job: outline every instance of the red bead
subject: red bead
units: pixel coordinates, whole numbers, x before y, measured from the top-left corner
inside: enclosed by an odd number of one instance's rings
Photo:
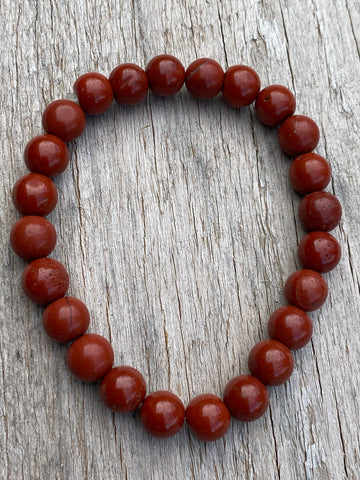
[[[33,261],[25,268],[21,279],[22,289],[29,299],[40,305],[46,305],[65,295],[69,286],[69,276],[64,266],[57,260],[50,258],[41,258]]]
[[[280,147],[284,153],[294,156],[309,152],[315,149],[319,141],[319,137],[320,135],[318,126],[311,118],[303,115],[292,115],[282,123],[278,131],[278,140]]]
[[[58,201],[58,193],[54,182],[46,176],[34,173],[30,173],[20,178],[13,187],[12,194],[12,198],[15,208],[23,215],[36,215],[43,216],[47,215],[53,211]]]
[[[333,236],[326,232],[317,231],[315,232],[311,232],[304,236],[298,246],[298,257],[303,268],[310,269],[323,273],[327,273],[337,266],[341,257],[341,248],[339,243]]]
[[[131,63],[125,63],[115,68],[111,73],[109,79],[111,84],[115,99],[118,103],[126,105],[133,105],[143,100],[146,96],[148,92],[148,79],[144,70],[140,67]]]
[[[203,441],[214,441],[222,437],[226,433],[230,426],[231,417],[228,409],[223,401],[215,395],[211,394],[203,394],[194,398],[189,404],[186,409],[186,418],[187,422],[196,436]]]
[[[329,183],[331,176],[331,167],[327,160],[323,157],[314,153],[306,153],[299,156],[294,159],[290,166],[289,172],[289,176],[292,187],[299,193],[304,194],[324,189]]]
[[[208,99],[216,96],[221,91],[224,79],[224,72],[221,66],[215,61],[208,58],[201,58],[191,63],[187,69],[185,75],[186,86],[189,92],[194,96],[200,99]]]
[[[42,122],[44,129],[47,133],[52,134],[60,138],[65,142],[69,142],[79,137],[83,132],[85,128],[86,120],[84,112],[78,104],[69,100],[62,99],[53,102],[47,106],[43,113]]]
[[[146,397],[144,402],[141,407],[140,412],[140,419],[146,431],[152,436],[160,438],[166,438],[174,435],[182,428],[185,418],[185,408],[179,397],[170,392],[164,391],[157,391]]]
[[[290,304],[295,306],[305,311],[311,311],[315,310],[323,305],[327,298],[328,292],[327,284],[324,278],[317,272],[307,269],[302,269],[294,272],[286,281],[284,290],[286,298]]]
[[[298,212],[301,223],[303,227],[306,231],[330,231],[336,227],[341,219],[342,211],[341,205],[338,199],[334,195],[329,192],[320,191],[318,192],[314,192],[309,194],[302,199],[299,205]]]
[[[292,350],[296,350],[305,346],[310,340],[312,335],[313,329],[312,321],[307,313],[294,306],[284,306],[277,309],[271,316],[268,323],[268,331],[271,338],[282,343]]]
[[[128,366],[114,367],[104,378],[101,383],[100,390],[101,399],[109,409],[115,412],[123,414],[129,413],[136,410],[144,400],[146,392],[146,386],[145,381],[141,373],[137,370]]]
[[[89,327],[90,319],[89,311],[84,303],[78,299],[73,297],[63,297],[48,305],[44,311],[42,320],[44,329],[48,336],[57,342],[62,343],[67,343],[84,334]]]
[[[149,86],[153,93],[162,96],[168,96],[176,94],[183,86],[185,79],[185,69],[181,62],[175,57],[171,55],[159,55],[151,59],[146,68],[146,74],[148,78]]]
[[[224,402],[233,417],[239,420],[247,422],[256,420],[262,416],[266,410],[269,404],[269,394],[267,388],[256,377],[249,375],[240,375],[229,381],[224,390]]]
[[[235,108],[239,108],[248,106],[254,101],[258,94],[260,89],[260,79],[257,73],[250,67],[243,65],[237,65],[231,67],[225,72],[222,90],[223,97],[226,103]]]
[[[85,113],[90,114],[100,114],[106,111],[111,106],[113,99],[113,93],[111,85],[108,79],[104,75],[93,72],[84,74],[77,79],[74,85],[74,90],[77,95],[80,106]]]
[[[260,380],[264,385],[274,386],[282,384],[288,380],[293,372],[294,362],[292,354],[288,347],[281,343],[275,340],[264,340],[255,345],[250,352],[248,359],[248,364],[251,374]]]
[[[94,334],[85,334],[80,337],[71,344],[68,350],[66,358],[67,365],[71,373],[81,380],[87,382],[95,382],[101,379],[109,372],[112,367],[114,359],[114,353],[110,343],[107,339],[100,335]]]
[[[296,102],[295,97],[289,89],[280,85],[272,85],[263,89],[257,96],[255,104],[255,108],[258,119],[264,124],[268,126],[276,126],[278,125],[295,112]]]
[[[43,217],[30,215],[31,216],[25,216],[16,221],[11,230],[10,235],[10,243],[15,253],[22,258],[26,260],[31,260],[49,255],[55,247],[57,238],[56,231],[52,223]]]
[[[25,147],[24,156],[25,162],[30,171],[48,176],[56,176],[63,172],[67,168],[69,161],[69,153],[66,144],[59,138],[53,135],[46,134],[33,137]]]

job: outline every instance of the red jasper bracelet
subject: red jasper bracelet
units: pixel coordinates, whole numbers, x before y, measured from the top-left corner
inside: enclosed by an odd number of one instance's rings
[[[68,100],[57,100],[48,105],[43,114],[42,121],[45,133],[30,140],[24,151],[25,163],[31,172],[18,180],[13,189],[12,196],[14,205],[23,216],[13,225],[10,235],[11,245],[16,254],[30,262],[23,272],[21,282],[25,294],[33,301],[46,307],[43,314],[43,325],[46,332],[53,340],[63,343],[72,342],[68,349],[66,360],[69,370],[78,378],[87,382],[101,381],[100,394],[103,401],[112,411],[124,414],[140,409],[140,419],[147,432],[156,437],[168,437],[177,433],[186,421],[198,438],[204,441],[213,441],[224,435],[229,428],[231,416],[245,422],[256,420],[263,415],[269,404],[268,386],[280,385],[290,378],[295,363],[291,351],[301,348],[309,342],[313,328],[308,312],[315,310],[325,302],[328,292],[326,281],[321,274],[331,271],[340,261],[341,251],[338,241],[329,232],[340,222],[341,206],[335,195],[323,191],[330,181],[331,169],[328,160],[313,152],[319,141],[319,129],[312,119],[303,115],[294,115],[296,103],[293,95],[285,86],[273,85],[260,91],[260,80],[255,70],[243,65],[232,66],[225,73],[216,61],[206,58],[194,61],[186,70],[177,58],[169,55],[159,55],[149,62],[145,70],[131,63],[121,64],[113,70],[109,78],[97,73],[88,73],[78,78],[74,85],[79,104]],[[85,127],[86,115],[100,114],[109,108],[114,99],[122,105],[133,105],[146,98],[149,88],[156,95],[164,96],[175,95],[185,84],[190,94],[199,99],[210,99],[221,92],[226,103],[235,108],[247,107],[255,101],[256,115],[264,125],[278,127],[278,141],[283,152],[294,157],[289,170],[290,182],[294,189],[304,196],[299,205],[299,218],[307,233],[298,245],[298,256],[303,269],[295,271],[285,282],[285,295],[289,304],[277,309],[271,316],[268,323],[269,338],[255,345],[249,355],[248,364],[251,374],[236,376],[226,385],[222,400],[214,394],[202,394],[191,400],[186,409],[178,396],[168,391],[157,391],[146,396],[146,383],[140,372],[129,366],[113,367],[114,355],[111,345],[104,337],[94,334],[86,334],[90,321],[88,309],[80,299],[65,296],[69,285],[69,276],[64,266],[58,261],[48,257],[56,245],[56,232],[54,226],[45,218],[56,206],[58,197],[56,188],[51,178],[61,173],[68,167],[69,155],[66,144],[80,136]]]

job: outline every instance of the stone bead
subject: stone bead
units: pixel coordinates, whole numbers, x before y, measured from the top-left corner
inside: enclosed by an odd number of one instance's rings
[[[86,120],[84,112],[78,104],[69,100],[61,99],[62,100],[57,100],[49,104],[44,111],[42,117],[42,121],[43,127],[46,133],[54,135],[60,138],[65,142],[69,142],[74,140],[82,134],[85,128]]]
[[[305,153],[311,152],[318,144],[320,135],[318,126],[311,118],[303,115],[292,115],[285,120],[280,126],[278,133],[278,140],[281,150],[288,155],[295,156]]]
[[[267,389],[264,384],[259,381],[256,377],[249,375],[240,375],[230,380],[226,386],[224,392],[224,402],[231,414],[235,419],[247,422],[256,420],[262,416],[266,410],[269,404],[269,394]]]
[[[301,201],[298,208],[298,212],[301,223],[303,227],[306,231],[330,231],[338,225],[340,221],[342,213],[342,208],[338,199],[332,194],[330,192],[318,191],[306,195]]]
[[[278,308],[270,317],[268,324],[268,331],[271,338],[282,343],[292,350],[296,350],[305,346],[310,340],[312,335],[313,329],[312,321],[307,313],[294,306],[289,305]]]
[[[223,85],[222,88],[222,92],[224,100],[227,104],[235,108],[239,108],[248,106],[254,101],[258,94],[260,89],[260,79],[257,73],[250,67],[243,65],[236,65],[231,67],[225,72]]]
[[[295,158],[292,162],[289,169],[289,176],[290,182],[294,190],[302,194],[307,194],[316,191],[323,190],[329,183],[331,176],[331,167],[327,160],[323,157],[314,153],[306,153]]]
[[[88,114],[100,114],[106,111],[111,105],[113,101],[113,91],[109,80],[104,75],[94,72],[81,75],[76,81],[74,85],[74,90],[78,98],[79,104],[83,111]]]
[[[171,392],[165,391],[157,391],[146,397],[140,409],[140,419],[146,431],[152,436],[160,438],[167,438],[176,434],[182,427],[185,420],[185,408],[180,398]]]
[[[309,233],[303,237],[298,246],[298,257],[303,268],[314,270],[320,273],[327,273],[336,267],[340,260],[341,256],[341,247],[338,241],[333,236],[326,232],[319,231]]]
[[[295,97],[289,89],[281,85],[272,85],[261,90],[256,99],[255,106],[256,115],[262,123],[268,126],[276,126],[278,125],[295,112],[296,104]]]
[[[295,306],[304,311],[314,311],[323,305],[327,299],[328,289],[326,281],[318,272],[307,269],[296,270],[292,275],[290,275],[285,284],[284,292],[287,300],[290,304]]]
[[[114,95],[115,100],[119,103],[125,105],[133,105],[138,103],[146,97],[148,92],[148,79],[144,70],[140,67],[131,63],[125,63],[116,67],[111,73],[109,78]]]
[[[58,194],[57,189],[53,181],[49,178],[43,175],[34,173],[30,173],[20,178],[13,187],[12,194],[12,200],[15,207],[22,215],[32,215],[45,216],[52,212],[57,204],[58,198]]]
[[[171,55],[158,55],[150,60],[145,70],[149,82],[149,86],[153,93],[162,96],[168,96],[173,95],[180,91],[185,81],[185,69],[181,62],[175,57]]]
[[[48,177],[56,176],[63,172],[67,168],[69,161],[69,153],[66,144],[59,138],[53,135],[45,134],[34,137],[34,138],[29,141],[25,148],[24,155],[24,159],[27,166],[31,172],[38,173]]]
[[[214,97],[221,91],[224,79],[224,72],[221,66],[215,61],[208,58],[200,58],[190,64],[185,73],[185,81],[188,91],[197,98],[202,99],[209,99]]]

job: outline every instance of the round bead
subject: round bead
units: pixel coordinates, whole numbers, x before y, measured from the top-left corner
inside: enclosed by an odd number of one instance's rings
[[[100,114],[106,111],[111,106],[113,99],[113,93],[111,85],[108,79],[104,75],[93,72],[84,74],[77,79],[74,85],[74,90],[77,95],[80,106],[85,113],[90,114]]]
[[[320,134],[317,124],[309,117],[302,115],[292,115],[282,123],[278,131],[278,142],[283,152],[289,155],[294,156],[309,152],[315,149],[319,141]]]
[[[294,159],[290,166],[289,173],[290,182],[295,191],[304,194],[324,189],[329,183],[331,176],[331,167],[327,160],[323,157],[314,153],[306,153],[299,156]]]
[[[226,433],[230,426],[231,417],[228,409],[223,401],[215,395],[211,394],[203,394],[194,398],[189,404],[186,409],[186,418],[187,422],[196,436],[203,441],[214,441],[222,437]]]
[[[277,309],[271,316],[268,322],[268,331],[271,338],[282,343],[292,350],[296,350],[305,346],[310,340],[312,335],[313,329],[312,321],[307,313],[294,306],[284,306]]]
[[[321,273],[327,273],[336,267],[340,260],[341,256],[341,247],[338,241],[333,236],[326,232],[320,231],[311,232],[303,237],[298,246],[298,257],[303,268],[307,269],[311,269]]]
[[[295,112],[296,104],[295,97],[289,89],[280,85],[272,85],[261,90],[256,99],[255,105],[255,109],[258,119],[264,124],[268,126],[276,126],[278,125]]]
[[[260,380],[264,385],[274,386],[282,384],[288,380],[293,372],[294,362],[292,354],[288,347],[281,343],[275,340],[264,340],[255,345],[250,352],[248,359],[248,364],[251,374]]]
[[[84,303],[78,299],[73,297],[63,297],[48,305],[44,311],[42,320],[44,329],[48,336],[57,342],[62,343],[67,343],[84,334],[89,327],[90,319],[89,311]]]
[[[257,73],[250,67],[243,65],[237,65],[231,67],[225,72],[222,90],[223,97],[226,103],[235,108],[239,108],[248,106],[254,101],[258,94],[260,89],[260,79]]]
[[[66,144],[59,138],[53,135],[46,134],[33,137],[25,147],[24,156],[25,162],[30,171],[48,176],[56,176],[63,172],[67,168],[69,161],[69,153]]]
[[[80,337],[71,344],[68,350],[66,358],[67,365],[72,374],[81,380],[87,382],[95,382],[101,379],[109,372],[112,367],[114,359],[114,353],[111,345],[107,339],[100,335],[94,334],[85,334]]]
[[[110,370],[101,382],[100,391],[101,398],[105,405],[113,411],[122,414],[129,413],[136,410],[144,400],[146,392],[146,386],[145,381],[141,373],[137,370],[128,366],[122,366],[118,367],[115,367]]]
[[[307,269],[302,269],[294,272],[286,281],[284,290],[286,298],[290,304],[295,306],[305,311],[313,311],[322,306],[327,299],[328,289],[326,281],[318,272]]]
[[[57,238],[56,231],[52,223],[45,218],[40,216],[28,215],[30,216],[25,216],[16,221],[11,230],[10,235],[10,243],[15,253],[22,258],[26,260],[32,260],[38,258],[45,257],[51,253],[55,247]]]
[[[240,375],[229,381],[224,390],[224,402],[231,414],[235,419],[247,422],[256,420],[262,416],[266,410],[269,404],[269,394],[267,388],[256,377],[249,375]]]
[[[65,295],[69,286],[69,276],[64,266],[57,260],[50,258],[41,258],[33,261],[26,267],[22,275],[21,282],[22,288],[27,297],[39,305],[46,305]]]
[[[85,128],[86,120],[84,112],[78,104],[69,100],[61,99],[63,100],[56,100],[47,106],[43,113],[42,120],[43,127],[46,132],[54,135],[60,138],[65,142],[69,142],[79,137],[83,132]]]
[[[141,407],[140,412],[140,419],[146,431],[152,436],[160,438],[166,438],[174,435],[182,428],[185,418],[185,408],[180,398],[172,393],[165,391],[157,391],[146,397],[144,402]]]
[[[114,95],[115,100],[119,103],[125,105],[133,105],[143,100],[146,96],[148,92],[148,79],[144,70],[140,67],[131,63],[126,63],[118,66],[112,71],[109,78]]]
[[[191,63],[186,71],[185,76],[186,87],[191,94],[197,98],[202,99],[209,99],[214,97],[221,91],[224,79],[224,72],[221,66],[214,60],[207,58],[201,58]]]
[[[34,215],[43,216],[47,215],[53,211],[58,201],[58,193],[54,182],[46,176],[34,173],[30,173],[20,178],[13,187],[12,194],[12,200],[16,209],[23,215]]]
[[[159,55],[151,59],[146,68],[146,74],[148,78],[149,86],[153,93],[162,96],[168,96],[176,94],[183,86],[185,79],[185,69],[181,62],[175,57],[171,55]]]
[[[329,192],[320,191],[318,192],[314,192],[309,194],[302,199],[299,205],[298,212],[301,223],[303,227],[306,231],[330,231],[336,227],[341,219],[342,211],[341,205],[338,199],[334,195]]]

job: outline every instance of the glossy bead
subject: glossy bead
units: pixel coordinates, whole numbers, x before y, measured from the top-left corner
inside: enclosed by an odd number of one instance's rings
[[[146,96],[148,92],[148,79],[144,70],[140,67],[131,63],[126,63],[118,66],[112,71],[109,78],[115,99],[118,103],[126,105],[133,105],[143,100]]]
[[[303,268],[315,270],[320,273],[327,273],[337,266],[341,257],[341,247],[338,241],[333,236],[326,232],[319,231],[309,233],[303,237],[298,246],[298,257]]]
[[[299,193],[304,194],[324,189],[329,183],[331,176],[331,167],[327,160],[323,157],[314,153],[306,153],[295,158],[290,165],[289,174],[290,182],[293,188]]]
[[[312,335],[313,329],[312,321],[307,313],[294,306],[289,305],[278,308],[270,317],[268,324],[268,331],[271,338],[282,343],[292,350],[296,350],[305,346],[310,340]]]
[[[283,152],[289,155],[294,156],[309,152],[315,149],[318,144],[320,135],[318,126],[311,118],[303,115],[292,115],[285,120],[280,126],[278,133],[278,139],[279,145]]]
[[[224,79],[224,72],[221,66],[214,60],[207,58],[200,58],[190,64],[185,73],[185,80],[188,91],[194,96],[200,99],[209,99],[214,97],[221,91]]]
[[[146,68],[146,74],[148,78],[149,86],[153,93],[162,96],[168,96],[176,94],[183,86],[185,79],[185,69],[181,62],[175,57],[171,55],[159,55],[151,59]]]
[[[318,272],[307,269],[296,270],[292,275],[290,275],[285,284],[284,292],[287,300],[290,304],[295,306],[305,311],[314,311],[323,305],[327,298],[328,293],[328,289],[326,281]]]
[[[288,380],[293,372],[294,362],[292,354],[288,347],[281,343],[275,340],[264,340],[255,345],[249,353],[248,362],[249,369],[252,375],[259,379],[264,385],[274,386],[282,384]]]
[[[68,350],[66,358],[67,365],[71,373],[81,380],[87,382],[95,382],[101,379],[109,372],[112,367],[114,359],[114,353],[110,343],[107,339],[100,335],[94,334],[85,334],[80,337],[71,344]]]
[[[73,297],[63,297],[49,304],[44,311],[42,319],[44,329],[48,336],[57,342],[62,343],[67,343],[84,334],[89,327],[90,319],[89,311],[84,303],[78,299]]]
[[[243,65],[236,65],[231,67],[225,72],[222,90],[223,98],[227,104],[235,108],[239,108],[248,106],[254,101],[258,94],[260,89],[260,79],[257,73],[250,67]]]
[[[48,105],[44,111],[42,117],[42,121],[43,127],[46,133],[52,134],[60,138],[65,142],[69,142],[74,140],[82,134],[85,128],[86,120],[84,112],[78,104],[69,100],[61,99],[63,100],[57,100]]]
[[[295,112],[296,104],[295,97],[289,89],[280,85],[272,85],[261,90],[256,99],[255,105],[255,109],[258,119],[264,124],[268,126],[276,126],[278,125]]]
[[[45,218],[40,216],[28,215],[30,216],[25,216],[16,221],[11,230],[10,235],[10,243],[15,253],[22,258],[26,260],[32,260],[38,258],[45,257],[51,253],[55,248],[57,236],[55,228],[52,223]]]
[[[54,182],[49,178],[43,175],[34,173],[30,173],[20,178],[13,187],[12,194],[12,200],[16,209],[23,215],[34,215],[43,216],[47,215],[53,211],[58,201],[58,193]]]
[[[90,114],[100,114],[106,111],[111,105],[113,101],[113,91],[109,80],[104,75],[93,72],[81,75],[76,81],[74,85],[74,90],[78,98],[80,106],[85,113]]]
[[[330,231],[336,227],[340,221],[342,213],[342,208],[340,202],[334,195],[329,192],[320,191],[318,192],[314,192],[309,194],[302,199],[299,205],[298,212],[301,223],[303,227],[306,231]]]
[[[235,419],[247,422],[256,420],[262,416],[266,410],[269,404],[269,394],[267,388],[256,377],[249,375],[240,375],[230,380],[226,386],[224,392],[224,402],[231,414]]]
[[[218,397],[212,394],[203,394],[194,398],[189,404],[186,409],[186,419],[194,434],[202,441],[214,441],[222,437],[226,433],[230,426],[231,418],[230,413],[224,402]]]
[[[146,397],[144,402],[141,407],[140,412],[140,419],[146,431],[152,436],[160,438],[166,438],[175,435],[182,428],[185,418],[185,408],[180,398],[172,393],[165,391],[157,391]]]
[[[41,258],[33,261],[26,267],[22,275],[21,282],[22,288],[27,297],[39,305],[46,305],[65,295],[69,286],[69,276],[64,266],[57,260],[50,258]]]
[[[50,177],[56,176],[63,172],[67,168],[69,161],[69,153],[66,144],[59,138],[53,135],[45,134],[34,137],[34,138],[29,141],[25,148],[24,157],[25,162],[30,171]]]
[[[146,386],[145,381],[141,373],[137,370],[128,366],[122,366],[118,367],[115,367],[110,370],[101,382],[100,391],[101,398],[105,405],[113,411],[122,414],[130,413],[138,408],[144,400],[146,392]]]

